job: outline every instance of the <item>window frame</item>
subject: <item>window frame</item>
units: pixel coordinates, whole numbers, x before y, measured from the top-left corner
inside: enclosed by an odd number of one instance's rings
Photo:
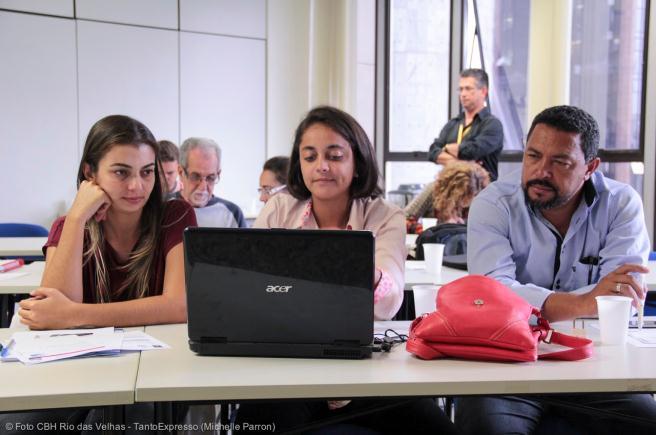
[[[645,169],[643,184],[643,200],[646,219],[651,238],[656,232],[656,219],[654,219],[654,205],[656,201],[656,188],[654,184],[656,169],[656,150],[656,130],[647,132],[647,119],[656,119],[656,100],[647,98],[656,94],[656,76],[650,80],[649,71],[656,71],[656,27],[656,9],[652,8],[651,0],[647,0],[644,28],[642,84],[639,149],[599,149],[598,156],[605,163],[643,162]],[[390,70],[390,40],[391,0],[377,1],[376,38],[376,93],[375,140],[378,163],[384,178],[387,161],[400,162],[428,162],[428,143],[425,151],[399,152],[389,150]],[[463,60],[462,52],[467,4],[467,0],[451,0],[449,75],[449,120],[461,111],[456,88]],[[523,150],[503,150],[499,158],[499,162],[522,162]],[[646,152],[647,140],[651,148]],[[653,53],[650,57],[650,39],[652,49]],[[652,200],[652,204],[646,204],[648,199]]]

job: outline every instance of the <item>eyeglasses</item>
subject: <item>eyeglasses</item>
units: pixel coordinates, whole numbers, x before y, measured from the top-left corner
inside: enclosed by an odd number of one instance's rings
[[[257,190],[260,195],[265,194],[270,196],[281,191],[287,187],[284,183],[283,185],[272,187],[267,186],[258,188]]]
[[[204,177],[196,172],[188,173],[184,167],[183,171],[188,180],[192,182],[193,184],[197,184],[202,182],[202,180],[205,180],[207,184],[217,184],[219,180],[219,175],[216,173],[208,175]]]

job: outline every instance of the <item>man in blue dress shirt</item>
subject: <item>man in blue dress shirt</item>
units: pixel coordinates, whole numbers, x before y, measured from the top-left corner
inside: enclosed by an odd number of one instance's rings
[[[508,286],[542,312],[550,322],[597,315],[595,296],[620,294],[638,301],[645,295],[638,275],[649,271],[641,264],[646,264],[650,248],[640,196],[629,186],[607,178],[597,171],[601,160],[597,157],[599,133],[596,121],[586,111],[570,106],[557,106],[545,110],[536,116],[529,131],[522,166],[521,183],[503,180],[493,183],[476,197],[470,209],[468,224],[468,264],[470,273],[490,276]],[[540,398],[500,397],[459,398],[456,410],[456,423],[467,433],[533,433],[544,421],[553,431],[578,433],[652,432],[655,428],[613,418],[608,413],[592,418],[567,406],[567,402],[646,419],[656,423],[656,402],[647,394],[588,394],[556,398],[565,406],[550,404]]]

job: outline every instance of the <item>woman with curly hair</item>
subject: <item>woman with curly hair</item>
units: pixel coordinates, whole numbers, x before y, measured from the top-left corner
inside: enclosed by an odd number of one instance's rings
[[[475,196],[489,184],[490,178],[486,170],[476,163],[465,161],[454,161],[446,166],[439,174],[434,184],[432,204],[438,223],[435,227],[426,228],[416,241],[415,258],[419,260],[424,260],[423,243],[437,243],[444,244],[444,260],[449,262],[452,267],[466,268],[466,253],[467,249],[466,230],[466,224],[469,208]]]
[[[458,223],[462,224],[466,222],[470,204],[476,195],[488,185],[490,181],[489,174],[481,166],[476,163],[465,161],[455,161],[447,166],[440,172],[433,191],[433,206],[438,223]]]

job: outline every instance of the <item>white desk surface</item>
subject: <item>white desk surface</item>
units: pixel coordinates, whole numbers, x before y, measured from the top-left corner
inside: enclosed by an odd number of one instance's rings
[[[413,284],[428,284],[443,285],[469,274],[465,271],[443,266],[439,276],[434,276],[426,272],[423,261],[406,261],[405,274],[405,290],[411,290]],[[656,290],[656,261],[650,261],[648,265],[650,272],[644,276],[649,290]]]
[[[134,403],[134,390],[139,364],[139,353],[135,352],[112,357],[79,358],[27,366],[19,362],[0,362],[0,377],[2,384],[0,391],[0,411],[12,411],[53,408],[120,405]],[[17,330],[0,329],[0,340],[5,341]],[[140,326],[137,330],[144,330]]]
[[[27,265],[26,265],[8,272],[0,273],[0,294],[25,294],[39,287],[45,266],[45,262],[41,261],[37,261]],[[12,277],[16,275],[16,279]]]
[[[169,401],[301,398],[335,398],[387,396],[550,393],[656,391],[655,348],[595,346],[595,356],[587,360],[577,362],[541,361],[534,363],[501,363],[448,360],[422,361],[408,354],[403,345],[399,345],[389,354],[375,353],[371,360],[337,360],[269,358],[216,357],[198,356],[189,350],[186,324],[147,327],[146,332],[170,345],[172,349],[142,354],[136,386],[136,401]]]
[[[43,256],[42,248],[45,244],[47,240],[47,237],[0,237],[0,256]]]
[[[422,284],[430,284],[443,285],[457,279],[468,275],[467,271],[460,270],[453,268],[442,266],[440,275],[434,275],[426,271],[424,261],[406,261],[405,274],[405,290],[411,290],[413,285]]]

